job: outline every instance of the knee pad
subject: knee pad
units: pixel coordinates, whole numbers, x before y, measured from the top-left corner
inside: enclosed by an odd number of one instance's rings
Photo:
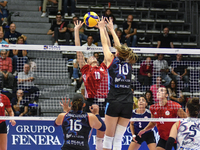
[[[126,127],[122,126],[118,124],[116,128],[114,139],[113,144],[113,150],[121,150],[122,146],[122,139],[124,134],[126,130]]]
[[[96,150],[103,150],[103,142],[104,138],[100,138],[96,137]]]
[[[103,148],[108,149],[112,149],[112,146],[114,137],[110,137],[105,135],[104,138],[103,144]]]

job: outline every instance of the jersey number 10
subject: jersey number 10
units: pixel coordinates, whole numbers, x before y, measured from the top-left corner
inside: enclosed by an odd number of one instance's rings
[[[119,74],[128,75],[129,71],[128,68],[128,64],[122,64],[124,65],[118,64],[119,66]]]

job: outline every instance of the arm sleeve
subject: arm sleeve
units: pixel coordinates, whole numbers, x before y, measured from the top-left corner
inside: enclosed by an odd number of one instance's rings
[[[4,38],[9,38],[9,32],[6,32],[4,36]]]
[[[53,24],[50,29],[52,31],[54,31],[54,27],[55,28]]]

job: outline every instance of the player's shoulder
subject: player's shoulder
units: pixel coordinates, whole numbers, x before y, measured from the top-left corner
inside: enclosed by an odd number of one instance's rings
[[[178,103],[171,100],[168,100],[167,102],[169,106],[180,106],[180,107],[182,106]]]

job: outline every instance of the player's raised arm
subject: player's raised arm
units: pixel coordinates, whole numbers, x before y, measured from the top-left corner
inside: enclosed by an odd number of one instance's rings
[[[74,23],[75,27],[74,28],[75,42],[75,46],[80,46],[80,44],[79,31],[83,24],[82,22],[77,20],[78,21]],[[82,52],[78,51],[77,52],[77,58],[79,65],[80,69],[86,64],[84,56]]]
[[[113,27],[113,22],[111,18],[109,20],[106,18],[108,23],[107,26],[111,33],[112,34],[115,45],[116,46],[121,46],[121,44],[118,37],[117,36],[115,31]]]
[[[102,18],[98,23],[98,26],[100,30],[101,41],[103,48],[104,57],[106,61],[106,65],[109,66],[111,63],[114,57],[112,53],[111,53],[108,45],[107,40],[105,33],[105,21],[103,17]]]

